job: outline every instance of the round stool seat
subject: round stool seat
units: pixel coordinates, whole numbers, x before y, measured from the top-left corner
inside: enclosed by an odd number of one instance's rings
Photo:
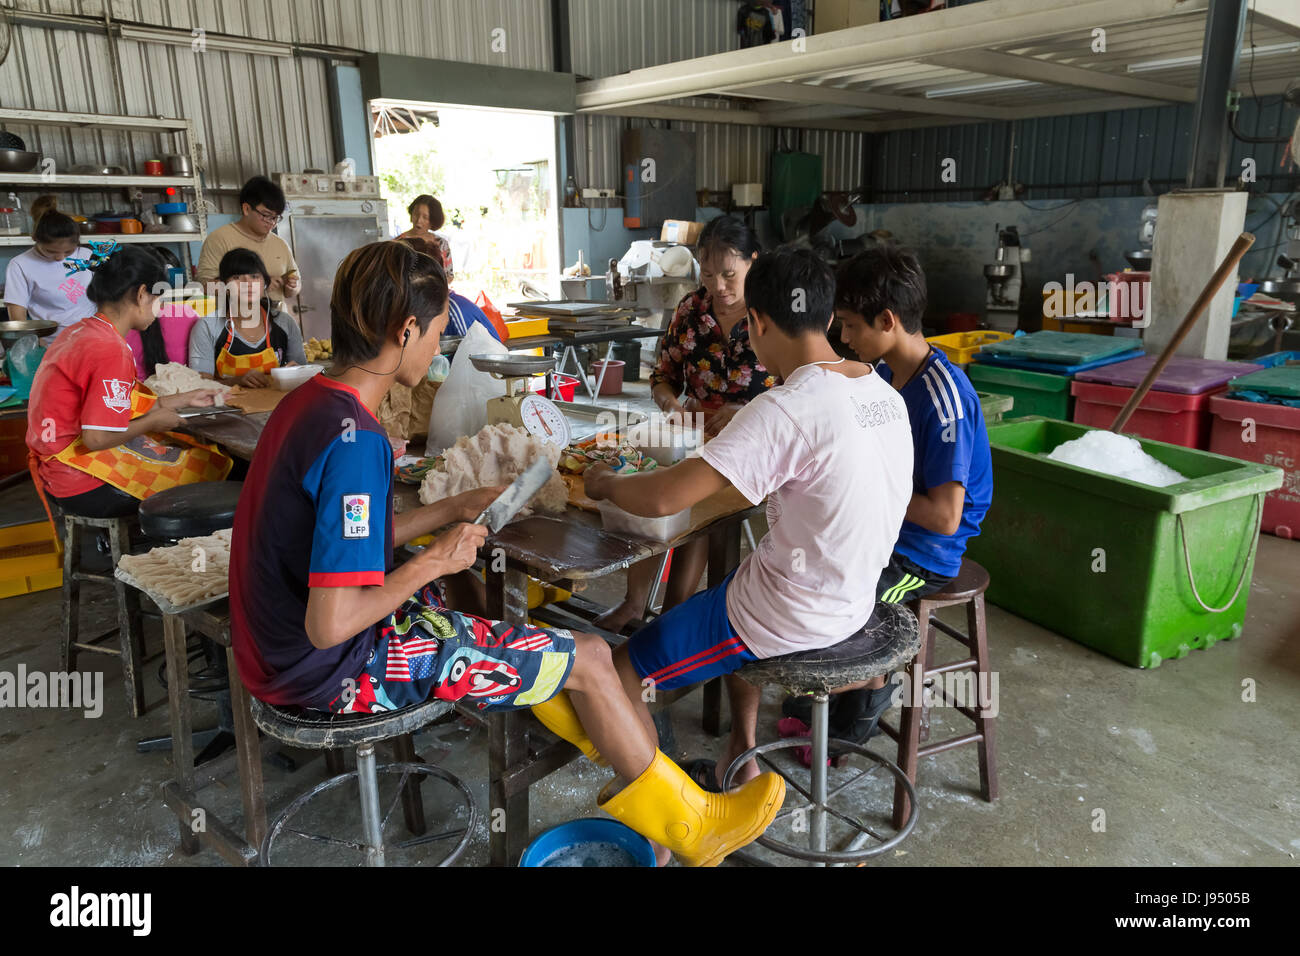
[[[985,592],[990,582],[989,574],[982,566],[968,558],[963,558],[959,574],[940,591],[928,595],[920,600],[935,602],[964,602],[973,598],[977,595]]]
[[[160,492],[142,501],[139,507],[141,529],[151,538],[172,540],[210,535],[216,531],[232,527],[242,483],[224,481],[196,483],[178,486]]]
[[[254,697],[250,699],[252,715],[259,728],[268,735],[288,744],[307,749],[332,749],[356,746],[388,739],[419,730],[448,713],[455,706],[451,701],[431,699],[417,705],[393,711],[371,714],[342,714],[304,709],[300,707],[271,705]]]
[[[794,694],[827,693],[836,688],[889,674],[899,669],[915,656],[920,647],[917,622],[913,613],[903,605],[881,603],[876,606],[868,623],[851,637],[835,645],[759,660],[738,670],[738,676],[755,685],[778,684]]]

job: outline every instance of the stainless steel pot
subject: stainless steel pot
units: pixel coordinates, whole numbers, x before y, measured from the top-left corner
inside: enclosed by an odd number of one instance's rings
[[[173,176],[189,177],[193,175],[193,168],[189,155],[173,154],[165,157],[164,161],[169,174]]]

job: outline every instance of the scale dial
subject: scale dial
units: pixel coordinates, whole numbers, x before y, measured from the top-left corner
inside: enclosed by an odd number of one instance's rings
[[[519,410],[523,427],[531,434],[543,441],[564,448],[571,444],[571,434],[570,427],[561,410],[550,400],[539,394],[528,394],[520,400]]]

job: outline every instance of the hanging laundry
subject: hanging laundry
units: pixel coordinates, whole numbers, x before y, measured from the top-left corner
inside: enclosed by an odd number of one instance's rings
[[[739,47],[743,49],[771,43],[775,36],[771,18],[765,5],[760,2],[746,2],[741,4],[737,13],[736,30],[739,37]]]

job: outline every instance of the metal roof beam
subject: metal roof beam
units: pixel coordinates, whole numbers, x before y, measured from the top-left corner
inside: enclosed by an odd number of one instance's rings
[[[989,51],[946,54],[928,58],[928,63],[953,69],[1005,78],[1031,81],[1054,86],[1066,86],[1171,102],[1195,102],[1195,90],[1182,88],[1174,85],[1039,59]]]
[[[884,110],[902,112],[929,113],[946,116],[974,116],[984,119],[1006,119],[1012,117],[1011,111],[1003,107],[956,101],[952,99],[929,100],[918,97],[901,96],[798,83],[783,83],[746,87],[742,94],[774,100],[852,108],[858,110]],[[787,110],[768,110],[767,112],[798,112]]]
[[[577,107],[580,112],[652,102],[785,80],[796,80],[865,65],[921,59],[947,53],[983,49],[1016,39],[1027,42],[1073,30],[1088,30],[1098,24],[1117,25],[1203,10],[1209,0],[987,0],[987,2],[942,10],[926,15],[833,31],[800,39],[800,46],[787,42],[691,59],[585,82],[578,85]]]

